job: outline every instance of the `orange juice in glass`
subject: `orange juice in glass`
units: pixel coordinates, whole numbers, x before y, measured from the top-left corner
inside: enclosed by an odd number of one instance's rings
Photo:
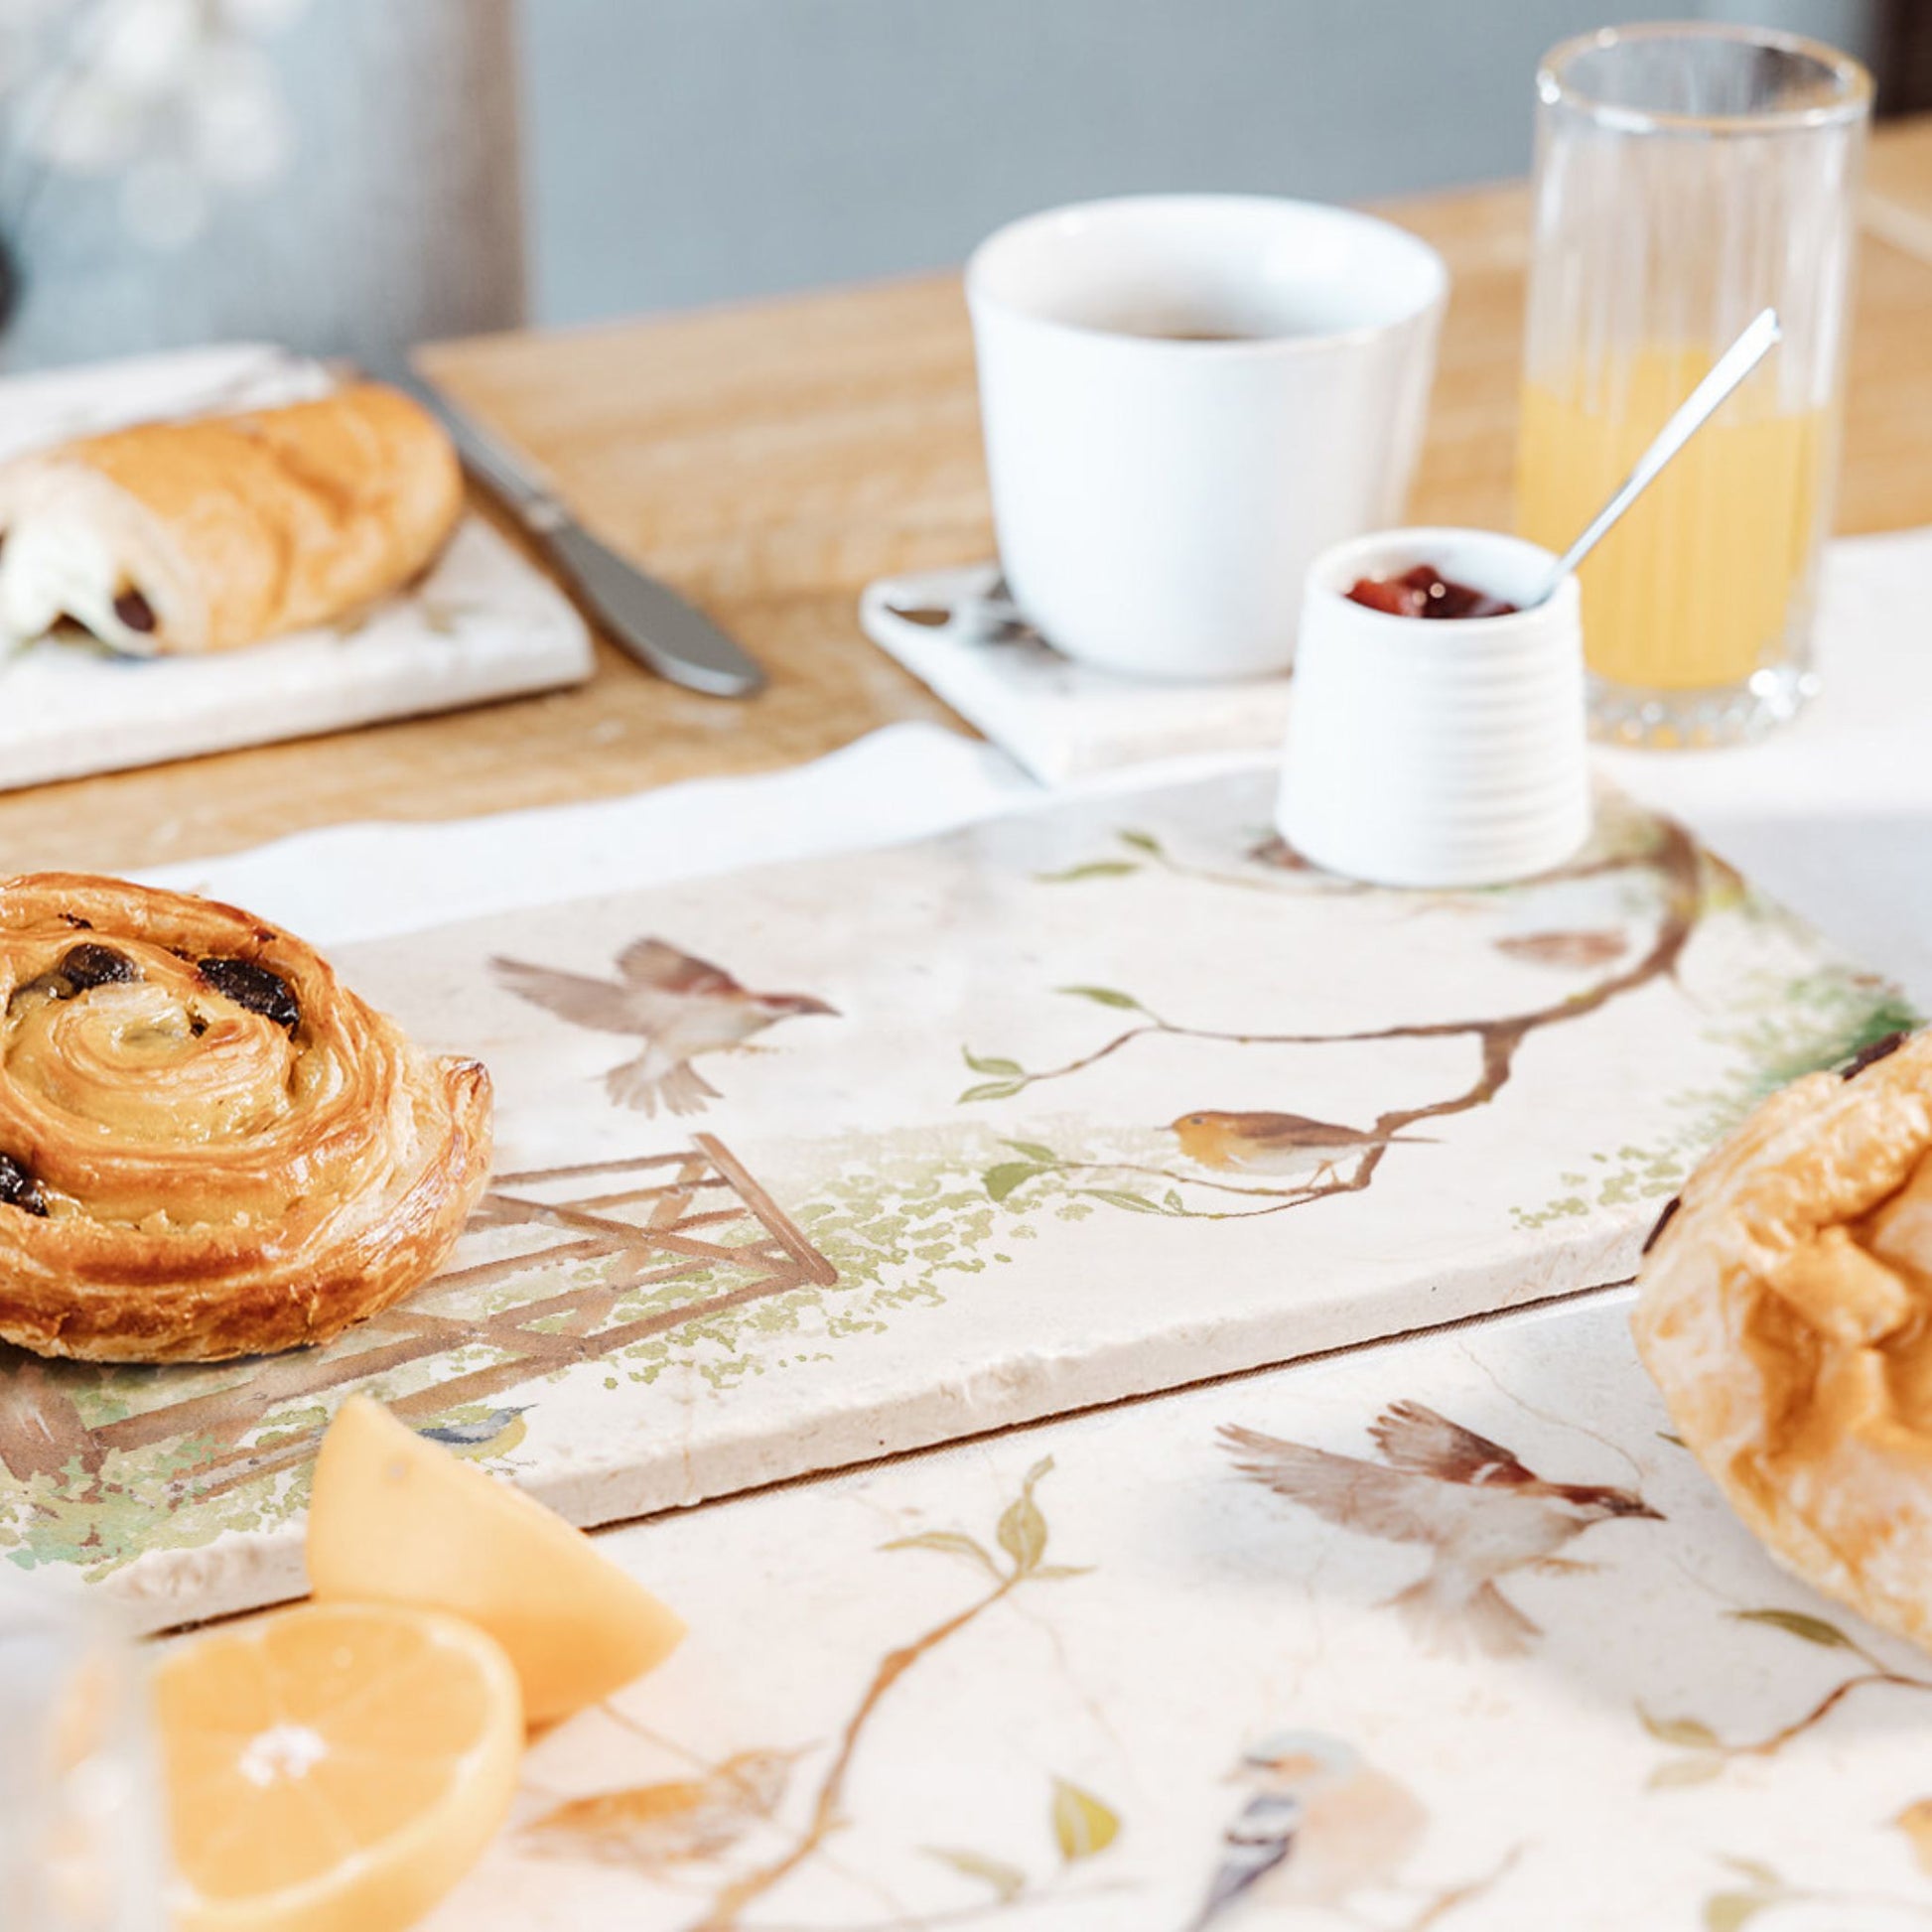
[[[1632,744],[1703,745],[1749,739],[1796,713],[1814,686],[1808,646],[1817,570],[1836,469],[1857,174],[1871,89],[1862,67],[1829,48],[1763,30],[1685,25],[1614,29],[1559,46],[1540,70],[1536,207],[1519,461],[1519,519],[1523,534],[1560,552],[1588,521],[1663,423],[1757,309],[1776,306],[1785,332],[1780,346],[1701,431],[1581,568],[1591,723],[1598,736]]]

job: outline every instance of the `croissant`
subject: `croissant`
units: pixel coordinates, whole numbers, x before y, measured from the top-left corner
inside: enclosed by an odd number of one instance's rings
[[[0,881],[0,1337],[42,1354],[121,1361],[210,1360],[325,1341],[407,1293],[442,1264],[483,1188],[490,1156],[490,1087],[484,1067],[469,1059],[432,1059],[345,987],[308,944],[232,906],[108,879],[53,872]]]
[[[427,566],[451,533],[463,505],[461,470],[448,436],[420,405],[392,388],[365,382],[310,403],[246,414],[145,424],[20,457],[0,468],[0,628],[17,641],[41,635],[65,619],[78,622],[115,650],[142,655],[219,651],[344,617],[402,586]]]
[[[1655,1236],[1642,1269],[1633,1324],[1640,1352],[1685,1442],[1717,1480],[1738,1515],[1785,1567],[1885,1628],[1932,1649],[1932,1033],[1877,1047],[1844,1074],[1810,1074],[1767,1101],[1696,1172]]]

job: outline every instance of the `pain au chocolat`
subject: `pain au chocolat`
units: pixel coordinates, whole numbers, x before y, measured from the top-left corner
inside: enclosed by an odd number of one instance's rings
[[[344,618],[406,585],[432,561],[458,521],[464,495],[459,462],[447,434],[418,403],[386,385],[360,382],[316,401],[250,413],[143,424],[19,457],[0,467],[0,633],[21,641],[73,621],[115,650],[142,655],[216,652]]]
[[[325,1341],[403,1296],[442,1264],[485,1182],[490,1147],[490,1083],[477,1061],[431,1057],[345,987],[307,943],[232,906],[102,878],[51,872],[0,881],[0,1337],[42,1354],[136,1362],[210,1360]]]
[[[1932,1649],[1932,1033],[1877,1048],[1843,1074],[1810,1074],[1769,1099],[1694,1174],[1645,1258],[1633,1322],[1640,1352],[1685,1440],[1748,1526],[1788,1569],[1882,1626]]]

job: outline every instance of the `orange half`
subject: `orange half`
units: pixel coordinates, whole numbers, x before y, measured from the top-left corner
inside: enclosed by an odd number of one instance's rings
[[[502,1650],[487,1634],[455,1617],[411,1607],[328,1604],[293,1608],[184,1642],[164,1655],[155,1674],[155,1697],[176,1871],[171,1907],[176,1932],[394,1932],[416,1920],[473,1865],[507,1810],[515,1784],[524,1722],[516,1674]]]

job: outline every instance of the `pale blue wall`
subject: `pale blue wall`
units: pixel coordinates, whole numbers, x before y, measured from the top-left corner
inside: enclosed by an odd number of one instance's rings
[[[1517,174],[1527,166],[1533,66],[1550,42],[1619,15],[1593,0],[523,0],[526,160],[533,306],[537,320],[577,320],[899,271],[953,261],[1007,216],[1069,199],[1134,190],[1222,187],[1345,200]],[[1859,43],[1868,0],[1681,0],[1647,12],[1762,18]]]
[[[24,297],[0,340],[0,371],[224,337],[265,337],[388,369],[413,340],[512,327],[528,307],[538,322],[600,318],[955,263],[983,233],[1018,212],[1071,199],[1137,190],[1221,187],[1350,200],[1521,173],[1528,160],[1532,69],[1545,46],[1601,20],[1603,0],[314,0],[291,28],[263,40],[294,144],[286,172],[257,192],[219,192],[205,231],[172,250],[134,240],[122,215],[120,177],[59,175],[38,196],[20,193],[21,156],[7,151],[27,91],[0,85],[0,238],[21,262]],[[1660,9],[1774,20],[1860,48],[1876,0],[1664,0]]]

